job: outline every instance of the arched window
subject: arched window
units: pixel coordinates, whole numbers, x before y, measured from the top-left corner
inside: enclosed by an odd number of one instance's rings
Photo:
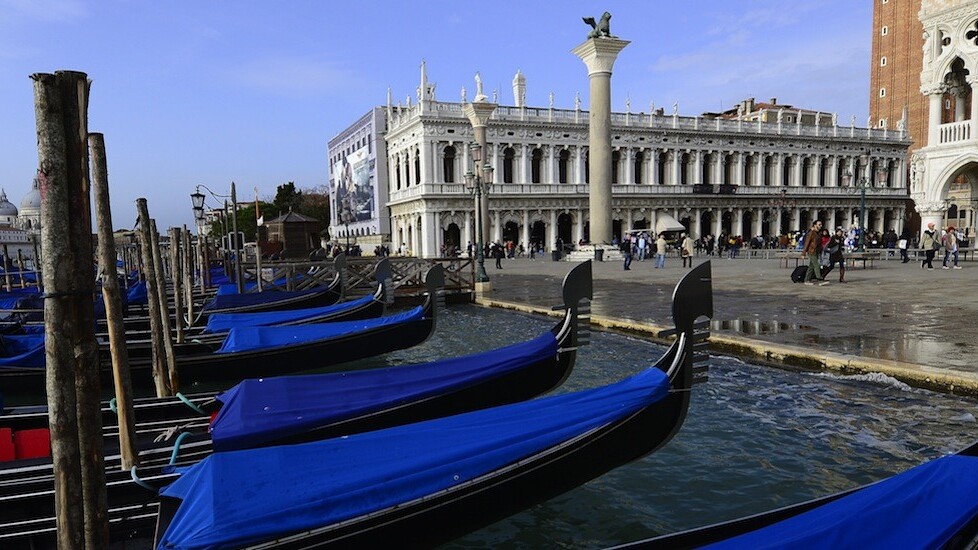
[[[420,155],[417,149],[414,154],[414,181],[417,185],[421,183],[421,174]]]
[[[619,151],[616,150],[612,152],[612,167],[611,181],[615,184],[619,183],[619,167],[621,160],[621,155]]]
[[[399,156],[395,156],[395,164],[394,168],[396,183],[396,188],[400,190],[402,185],[401,176],[401,160]]]
[[[510,147],[506,147],[503,152],[503,183],[513,183],[515,151]]]
[[[558,183],[568,183],[568,169],[570,157],[570,153],[567,149],[562,149],[559,154],[558,171]]]
[[[534,148],[531,153],[531,183],[541,183],[542,179],[543,151],[538,148]]]
[[[456,151],[453,146],[448,146],[444,149],[443,160],[444,183],[455,183],[455,169]]]
[[[634,184],[643,184],[643,176],[644,154],[640,151],[635,153],[633,173],[634,175]]]
[[[584,177],[585,183],[590,183],[589,157],[589,149],[585,149],[583,154],[584,158]]]

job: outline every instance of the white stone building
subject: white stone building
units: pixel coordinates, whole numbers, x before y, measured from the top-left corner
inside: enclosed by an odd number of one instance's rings
[[[921,73],[921,91],[929,100],[929,112],[927,144],[913,154],[911,172],[911,195],[921,216],[923,230],[929,222],[941,226],[948,222],[948,208],[954,206],[954,224],[963,219],[970,234],[974,232],[978,192],[978,76],[978,0],[923,0],[919,16],[924,28],[923,65]],[[963,218],[959,216],[961,209],[967,213]]]
[[[809,226],[815,216],[832,226],[850,226],[858,217],[860,197],[856,187],[844,185],[846,172],[855,173],[853,180],[868,179],[866,194],[868,229],[902,231],[907,196],[906,131],[838,125],[836,117],[810,110],[775,121],[680,116],[675,104],[671,113],[613,113],[613,216],[616,236],[624,229],[654,228],[658,217],[669,216],[683,223],[696,236],[708,234],[772,235]],[[488,160],[496,170],[489,200],[490,240],[540,243],[549,251],[559,236],[565,244],[588,239],[588,113],[579,108],[561,109],[550,107],[499,106],[488,123]],[[432,86],[429,94],[418,92],[418,102],[386,106],[386,147],[392,240],[422,257],[438,256],[444,244],[464,247],[475,238],[472,197],[463,184],[463,174],[471,168],[469,146],[473,139],[472,129],[462,112],[465,90],[461,102],[436,101]],[[514,79],[514,104],[523,105],[525,77]],[[429,90],[425,74],[418,90]],[[858,159],[868,152],[868,165]],[[872,176],[884,171],[883,182]]]

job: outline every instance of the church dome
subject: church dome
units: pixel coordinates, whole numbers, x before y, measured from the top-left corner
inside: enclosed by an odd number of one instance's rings
[[[32,189],[22,200],[20,206],[22,210],[27,209],[31,209],[39,211],[41,206],[41,197],[39,189],[39,182],[37,178],[34,178],[33,182]]]
[[[0,190],[0,215],[5,217],[9,216],[16,217],[18,214],[18,210],[16,206],[8,201],[7,196],[4,190]]]

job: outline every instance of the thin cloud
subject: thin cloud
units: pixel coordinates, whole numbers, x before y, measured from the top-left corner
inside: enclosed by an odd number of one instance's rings
[[[27,20],[47,22],[67,22],[76,20],[86,17],[88,13],[86,6],[80,0],[0,0],[0,21],[5,20],[9,23],[21,20]]]
[[[247,63],[231,72],[231,78],[240,84],[257,90],[277,95],[294,96],[313,95],[340,89],[349,88],[356,83],[357,79],[352,72],[336,66],[331,62],[317,59],[277,56],[258,59]]]

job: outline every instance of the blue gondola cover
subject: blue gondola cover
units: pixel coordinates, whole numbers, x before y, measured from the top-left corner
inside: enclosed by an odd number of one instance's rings
[[[325,291],[327,287],[315,287],[317,288],[299,291],[269,291],[253,293],[237,294],[217,295],[203,307],[203,311],[209,311],[218,310],[263,304],[316,294]]]
[[[558,345],[555,336],[549,331],[535,339],[482,353],[422,364],[315,375],[246,380],[217,397],[224,403],[210,430],[215,451],[225,451],[255,447],[273,440],[308,431],[321,426],[473,385],[481,381],[502,376],[525,365],[556,356]]]
[[[421,320],[423,316],[423,308],[419,306],[404,312],[372,319],[294,326],[272,327],[239,327],[231,328],[222,346],[216,353],[231,353],[264,349],[293,345],[298,345],[391,325]]]
[[[840,548],[942,548],[952,535],[978,514],[978,457],[952,455],[933,460],[805,513],[747,534],[707,547],[756,549],[775,548],[835,549]]]
[[[27,368],[44,369],[46,362],[45,355],[44,334],[0,336],[0,342],[2,342],[2,356],[0,356],[0,368]]]
[[[461,484],[628,415],[665,397],[670,385],[663,372],[654,368],[612,385],[381,430],[310,443],[213,454],[196,465],[182,470],[182,476],[160,494],[184,500],[160,541],[160,549],[231,548],[356,517]]]
[[[130,287],[127,296],[127,301],[129,304],[144,305],[148,303],[148,295],[145,281],[139,281]]]
[[[227,331],[234,327],[251,326],[268,326],[289,323],[298,323],[305,319],[310,319],[353,309],[366,305],[373,301],[373,296],[366,296],[359,299],[321,307],[279,311],[247,313],[216,313],[209,316],[206,326],[204,331],[214,333]]]

